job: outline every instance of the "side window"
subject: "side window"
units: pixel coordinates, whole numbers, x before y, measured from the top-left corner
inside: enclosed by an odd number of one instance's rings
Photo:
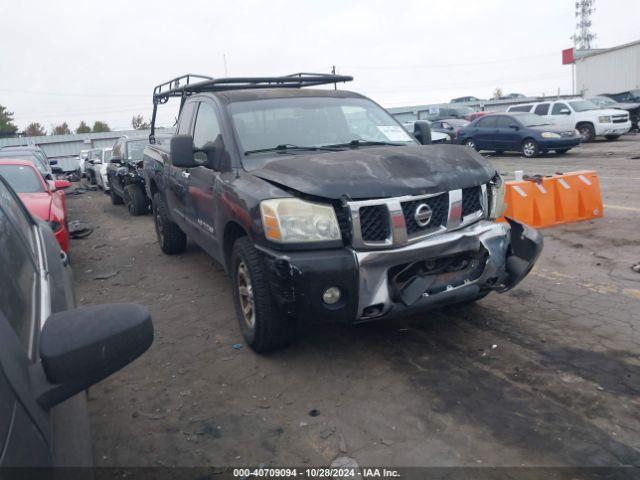
[[[201,102],[198,109],[194,129],[194,149],[202,149],[209,144],[220,143],[219,138],[221,134],[220,126],[215,109],[211,104],[205,102]],[[196,152],[195,159],[202,162],[206,161],[206,154],[203,152]]]
[[[15,199],[0,181],[0,266],[0,286],[0,308],[28,353],[31,347],[33,332],[35,327],[36,303],[37,267],[32,250],[33,234],[29,220],[25,218],[25,214],[16,203]],[[26,238],[23,229],[28,228]]]
[[[497,118],[497,128],[508,128],[512,125],[516,124],[515,119],[514,121],[513,117],[502,115],[498,117]]]
[[[189,134],[191,131],[191,123],[194,111],[197,104],[195,101],[189,102],[187,101],[183,107],[179,118],[177,134]]]
[[[508,111],[513,112],[530,112],[532,105],[519,105],[511,107],[510,107]]]
[[[535,108],[533,113],[539,115],[547,115],[549,111],[549,108],[550,104],[548,103],[542,103],[538,105]]]
[[[118,141],[114,144],[113,148],[111,157],[115,157],[113,156],[122,158],[122,154],[121,145],[120,141]]]
[[[477,127],[482,128],[495,128],[497,123],[497,117],[495,116],[488,116],[480,119],[476,125]]]
[[[566,104],[561,102],[558,102],[553,105],[552,111],[552,115],[562,115],[561,110],[566,109],[568,110],[569,108]]]

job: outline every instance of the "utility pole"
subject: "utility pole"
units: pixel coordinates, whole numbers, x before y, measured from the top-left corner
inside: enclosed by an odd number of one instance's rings
[[[577,0],[575,3],[575,17],[578,19],[576,25],[576,33],[570,37],[574,43],[574,48],[577,50],[590,50],[592,47],[592,41],[596,39],[597,35],[591,31],[592,23],[590,18],[595,11],[595,0]]]

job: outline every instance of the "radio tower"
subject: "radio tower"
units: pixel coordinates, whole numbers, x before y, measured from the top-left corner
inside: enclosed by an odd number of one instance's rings
[[[575,2],[575,16],[578,20],[576,24],[576,33],[571,36],[576,50],[590,50],[592,47],[592,41],[596,39],[596,34],[592,33],[591,29],[592,23],[590,18],[595,10],[595,0],[579,0]]]

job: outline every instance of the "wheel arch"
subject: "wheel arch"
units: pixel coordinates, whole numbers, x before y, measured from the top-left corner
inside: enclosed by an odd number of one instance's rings
[[[224,267],[227,272],[229,272],[231,256],[233,250],[233,246],[237,239],[244,237],[250,237],[250,236],[246,229],[234,220],[229,220],[226,224],[224,229],[222,246],[223,252]]]

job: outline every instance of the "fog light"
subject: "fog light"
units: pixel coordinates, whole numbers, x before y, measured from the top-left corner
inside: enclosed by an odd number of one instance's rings
[[[329,305],[332,305],[338,302],[341,297],[341,293],[339,287],[328,287],[324,292],[322,296],[323,302]]]

